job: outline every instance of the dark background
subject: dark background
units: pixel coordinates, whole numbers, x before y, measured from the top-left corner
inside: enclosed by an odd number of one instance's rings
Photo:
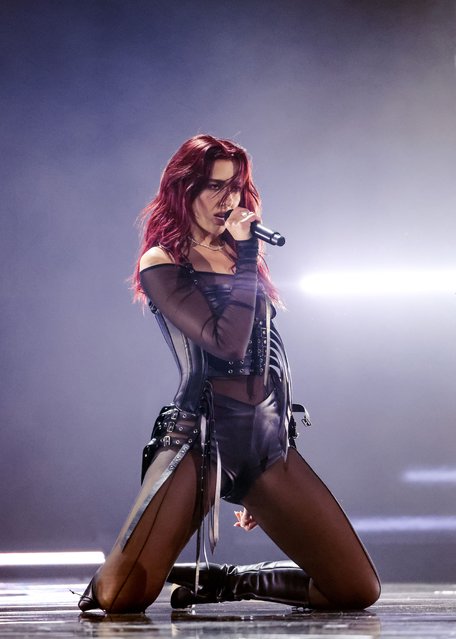
[[[108,550],[138,488],[141,451],[160,407],[172,399],[178,375],[150,314],[132,304],[127,282],[137,254],[136,214],[155,193],[165,163],[183,140],[201,131],[232,138],[246,147],[253,157],[255,178],[264,200],[264,218],[288,237],[285,248],[269,250],[269,264],[289,308],[278,320],[291,357],[296,401],[305,402],[315,425],[299,437],[299,449],[339,497],[386,580],[455,580],[455,294],[437,295],[320,298],[304,294],[298,284],[305,273],[324,270],[390,268],[455,268],[456,225],[455,10],[453,1],[231,0],[226,2],[141,0],[1,0],[1,184],[2,329],[0,551]],[[232,506],[223,510],[222,537],[215,559],[242,562],[282,556],[259,530],[249,534],[233,529]],[[413,471],[447,470],[446,481],[407,481]],[[193,543],[184,556],[194,558]]]

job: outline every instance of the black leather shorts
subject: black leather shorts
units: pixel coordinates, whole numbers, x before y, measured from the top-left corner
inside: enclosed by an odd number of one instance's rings
[[[255,479],[281,457],[285,456],[286,448],[286,431],[282,423],[281,414],[277,393],[274,389],[267,398],[255,406],[218,394],[214,394],[215,438],[218,443],[222,468],[222,478],[221,497],[229,502],[240,503]]]

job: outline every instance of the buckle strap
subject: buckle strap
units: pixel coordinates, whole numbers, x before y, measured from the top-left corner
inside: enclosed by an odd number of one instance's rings
[[[163,407],[160,412],[155,422],[152,432],[150,440],[143,450],[141,476],[141,483],[158,449],[163,447],[178,450],[185,444],[188,444],[191,449],[199,437],[200,430],[199,419],[195,414],[189,412],[183,411],[176,406],[172,404]]]
[[[211,552],[214,552],[219,536],[219,521],[221,486],[221,460],[217,442],[215,438],[215,426],[212,385],[208,380],[203,390],[201,428],[201,445],[202,453],[200,483],[200,504],[201,522],[197,532],[196,541],[196,551],[195,572],[194,593],[198,592],[201,558],[202,552],[206,564],[208,564],[205,541],[205,512],[212,468],[211,458],[212,444],[214,440],[216,476],[214,502],[209,509],[209,526],[208,535]]]

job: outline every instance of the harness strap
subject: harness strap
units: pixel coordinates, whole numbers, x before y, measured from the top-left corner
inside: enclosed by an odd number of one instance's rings
[[[221,481],[221,462],[218,444],[215,438],[214,427],[215,427],[212,385],[208,381],[204,389],[202,402],[203,406],[203,412],[201,418],[201,438],[202,458],[201,462],[199,506],[201,515],[201,522],[197,532],[194,593],[198,593],[201,556],[201,549],[207,566],[208,564],[205,541],[205,519],[204,514],[211,475],[212,466],[211,461],[212,444],[214,440],[216,455],[216,477],[214,503],[210,508],[209,515],[209,527],[208,534],[211,551],[214,552],[219,536],[219,524]]]
[[[216,475],[215,496],[213,508],[211,508],[210,517],[209,540],[212,553],[214,553],[215,548],[219,538],[219,521],[221,497],[221,461],[218,443],[215,439],[216,461]]]
[[[268,389],[269,369],[270,358],[271,344],[271,303],[268,297],[265,294],[265,317],[266,339],[266,348],[264,366],[264,385],[265,389]]]

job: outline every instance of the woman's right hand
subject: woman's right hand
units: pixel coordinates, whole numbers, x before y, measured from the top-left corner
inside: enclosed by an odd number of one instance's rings
[[[259,213],[252,212],[243,207],[237,207],[233,209],[225,223],[225,227],[236,241],[241,241],[250,239],[252,235],[250,226],[252,222],[256,221],[261,222],[261,217]]]

